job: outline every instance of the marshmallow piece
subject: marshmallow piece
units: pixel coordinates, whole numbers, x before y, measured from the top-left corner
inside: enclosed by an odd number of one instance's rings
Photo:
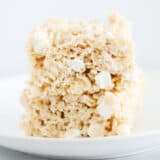
[[[45,48],[49,48],[51,45],[51,43],[47,34],[45,31],[38,31],[40,32],[36,32],[34,35],[34,39],[33,48],[35,52],[39,53],[43,52]]]
[[[97,108],[97,112],[105,119],[109,119],[113,113],[113,109],[110,107],[112,106],[110,106],[106,103],[104,102],[106,101],[102,101],[98,106]]]
[[[97,85],[102,89],[109,89],[113,87],[113,84],[110,73],[106,71],[104,71],[100,72],[97,76],[96,74],[95,80]]]
[[[114,111],[115,113],[115,109],[118,110],[119,108],[120,101],[120,97],[115,96],[114,94],[109,92],[105,92],[105,95],[100,98],[98,102],[97,112],[105,119],[107,119],[111,117],[113,113]]]
[[[106,38],[109,39],[114,39],[115,38],[112,32],[106,32],[105,35]]]
[[[99,124],[91,124],[88,129],[88,132],[87,132],[90,137],[100,137],[104,136],[104,126]]]
[[[129,81],[136,82],[138,81],[140,76],[141,76],[141,71],[137,69],[132,70],[134,71],[124,74],[124,76],[125,80]]]
[[[81,72],[85,67],[84,62],[83,64],[83,60],[77,59],[72,59],[74,60],[70,60],[69,63],[70,68],[76,72]]]
[[[67,131],[64,137],[67,138],[73,138],[80,137],[80,135],[81,133],[79,129],[72,129],[68,131]]]
[[[130,133],[130,127],[126,124],[120,124],[117,129],[117,134],[120,135],[129,135]]]

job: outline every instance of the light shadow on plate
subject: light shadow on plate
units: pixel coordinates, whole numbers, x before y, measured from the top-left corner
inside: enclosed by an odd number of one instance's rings
[[[58,158],[41,158],[43,157],[28,154],[16,151],[14,151],[10,149],[3,147],[0,146],[0,159],[7,160],[58,160]],[[141,159],[150,160],[150,159],[159,160],[160,158],[160,148],[158,148],[154,150],[153,151],[141,154],[137,154],[135,155],[122,157],[116,158],[111,159],[113,160],[143,160]],[[112,160],[110,159],[102,159],[105,160]],[[64,160],[66,159],[62,159],[60,160]]]

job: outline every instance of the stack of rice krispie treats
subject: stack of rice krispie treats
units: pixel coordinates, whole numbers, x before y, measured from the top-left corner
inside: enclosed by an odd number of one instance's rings
[[[142,87],[142,77],[135,63],[134,52],[134,44],[131,37],[129,23],[122,17],[118,15],[111,15],[106,23],[102,23],[92,20],[81,21],[61,20],[49,20],[40,25],[35,27],[31,33],[28,41],[27,48],[29,59],[30,77],[21,97],[21,101],[26,110],[21,123],[27,135],[33,136],[52,137],[100,137],[114,135],[125,135],[130,133],[137,118],[137,114],[140,103],[140,98]]]

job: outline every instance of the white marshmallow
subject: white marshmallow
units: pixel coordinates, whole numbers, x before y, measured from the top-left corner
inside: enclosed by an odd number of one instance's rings
[[[109,89],[113,87],[113,84],[110,73],[106,71],[104,71],[100,72],[97,76],[96,74],[95,80],[97,85],[102,89]]]
[[[133,71],[125,74],[124,75],[125,80],[129,81],[136,82],[139,80],[139,77],[141,73],[138,69],[134,69]]]
[[[69,61],[69,65],[71,68],[73,70],[77,72],[81,72],[85,67],[83,60],[78,59],[74,59]]]
[[[110,105],[109,107],[109,105],[104,102],[106,101],[102,101],[98,106],[97,108],[97,112],[105,119],[109,119],[113,113],[113,109],[112,109]]]
[[[104,136],[104,126],[99,124],[91,124],[88,129],[88,132],[87,132],[90,137],[99,137]]]
[[[68,131],[67,131],[64,137],[67,138],[71,138],[80,137],[81,132],[80,131],[79,129],[72,129]]]
[[[122,124],[118,126],[117,130],[117,134],[120,135],[129,135],[130,133],[130,127],[126,124]]]
[[[45,49],[50,47],[51,43],[49,40],[49,38],[46,32],[44,31],[38,31],[40,32],[36,32],[34,35],[34,42],[33,47],[35,52],[39,53],[43,51]]]

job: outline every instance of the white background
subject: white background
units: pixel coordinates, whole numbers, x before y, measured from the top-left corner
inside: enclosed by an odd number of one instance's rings
[[[102,20],[106,20],[108,15],[114,12],[118,12],[127,17],[132,22],[133,26],[133,35],[136,42],[137,57],[137,61],[143,68],[148,69],[152,69],[160,67],[160,43],[159,39],[160,33],[160,0],[0,0],[0,66],[0,76],[17,74],[26,72],[27,68],[27,58],[25,50],[25,42],[29,33],[34,25],[48,18],[54,17],[67,18],[96,18]]]

